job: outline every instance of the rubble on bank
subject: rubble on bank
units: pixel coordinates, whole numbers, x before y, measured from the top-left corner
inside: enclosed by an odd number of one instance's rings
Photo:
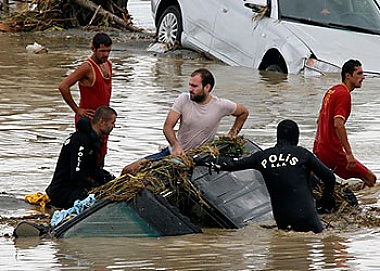
[[[17,1],[2,0],[0,12],[0,31],[7,32],[12,32],[47,31],[62,30],[71,28],[97,26],[106,27],[114,27],[119,29],[142,33],[143,29],[133,26],[132,18],[127,9],[128,0],[109,0],[105,1],[99,0],[33,0],[25,2]]]

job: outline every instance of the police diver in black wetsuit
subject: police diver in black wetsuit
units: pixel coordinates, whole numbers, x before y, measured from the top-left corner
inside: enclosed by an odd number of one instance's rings
[[[114,176],[100,166],[101,148],[102,144],[101,135],[109,135],[115,124],[117,114],[115,110],[107,106],[103,106],[96,109],[92,122],[86,117],[80,118],[77,123],[77,131],[68,138],[63,145],[52,180],[46,191],[47,194],[51,200],[49,204],[57,207],[66,209],[72,207],[76,199],[85,199],[88,195],[88,191],[95,187],[99,186],[115,178]]]
[[[312,192],[310,177],[312,172],[320,178],[325,183],[325,189],[322,198],[319,203],[327,209],[333,208],[335,204],[333,194],[335,179],[334,174],[309,151],[303,147],[297,146],[299,137],[299,130],[297,125],[294,121],[288,120],[281,121],[277,128],[277,143],[274,147],[255,153],[248,157],[237,160],[225,157],[220,157],[216,159],[215,163],[219,165],[221,170],[234,171],[248,169],[256,169],[260,171],[264,178],[271,200],[274,217],[277,224],[278,229],[285,230],[291,230],[304,232],[311,231],[318,233],[322,232],[324,228],[318,216]]]

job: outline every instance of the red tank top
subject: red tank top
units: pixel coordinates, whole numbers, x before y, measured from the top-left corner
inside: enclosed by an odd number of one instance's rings
[[[86,62],[90,64],[95,74],[94,85],[87,87],[79,83],[78,84],[80,92],[80,100],[79,107],[87,109],[91,109],[95,110],[101,106],[109,106],[110,102],[112,86],[112,64],[108,59],[106,63],[109,67],[110,74],[108,78],[105,78],[100,68],[92,59],[88,59]],[[107,152],[107,142],[108,136],[102,136],[103,143],[101,153],[103,160]],[[76,115],[75,117],[75,125],[78,120],[80,116]]]
[[[92,59],[88,59],[86,62],[90,64],[95,74],[95,79],[93,85],[89,87],[83,86],[82,84],[78,83],[79,88],[80,92],[80,100],[79,107],[87,109],[91,109],[95,110],[101,106],[109,106],[110,104],[111,93],[112,85],[112,64],[108,59],[106,63],[109,67],[110,73],[109,77],[105,78],[100,68]]]

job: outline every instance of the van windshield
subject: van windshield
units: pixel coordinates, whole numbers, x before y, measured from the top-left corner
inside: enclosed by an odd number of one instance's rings
[[[278,0],[279,10],[279,19],[286,20],[297,21],[310,24],[315,24],[328,27],[345,27],[351,30],[375,33],[379,33],[380,27],[380,11],[378,6],[374,0]]]

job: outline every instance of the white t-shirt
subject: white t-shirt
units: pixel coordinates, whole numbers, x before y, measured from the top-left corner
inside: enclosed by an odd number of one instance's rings
[[[190,93],[181,93],[173,105],[171,109],[181,115],[179,129],[177,134],[177,138],[185,152],[190,149],[198,147],[205,143],[213,140],[218,130],[221,119],[225,116],[233,114],[236,110],[237,104],[229,100],[220,98],[213,96],[209,103],[202,105],[190,100]]]

